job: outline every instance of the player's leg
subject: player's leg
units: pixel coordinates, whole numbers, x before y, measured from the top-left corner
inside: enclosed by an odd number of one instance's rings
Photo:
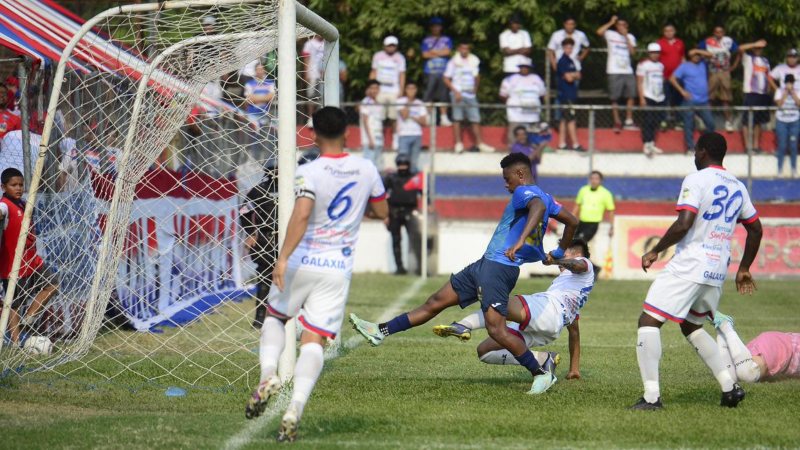
[[[453,336],[458,338],[463,341],[468,341],[471,337],[471,331],[477,329],[485,328],[485,321],[484,312],[480,309],[457,321],[453,322],[449,325],[438,325],[433,328],[433,333],[441,337],[446,337]],[[522,296],[510,296],[508,303],[508,311],[507,320],[519,323],[530,321],[530,313],[526,305]]]
[[[688,341],[695,349],[698,355],[708,367],[720,385],[722,392],[721,406],[735,407],[745,397],[745,392],[735,381],[731,376],[715,341],[703,328],[703,323],[717,308],[722,288],[716,286],[698,285],[698,292],[685,321],[681,323],[681,331]]]
[[[487,364],[500,365],[520,365],[511,353],[491,338],[486,338],[477,346],[477,356],[480,361]],[[557,353],[542,351],[531,351],[540,365],[546,364],[549,357]],[[514,329],[513,323],[509,328]],[[554,360],[556,364],[558,363]]]
[[[757,382],[761,374],[761,370],[758,364],[754,360],[753,356],[736,331],[735,332],[733,318],[717,311],[714,315],[713,323],[718,333],[718,345],[720,335],[724,341],[724,346],[727,351],[722,353],[726,366],[730,362],[732,366],[732,377],[734,381]]]
[[[738,382],[738,377],[737,377],[734,363],[728,346],[725,338],[722,333],[718,332],[716,338],[717,346],[724,363],[733,380]]]

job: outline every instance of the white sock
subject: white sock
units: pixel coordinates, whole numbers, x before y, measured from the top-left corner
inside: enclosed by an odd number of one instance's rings
[[[456,322],[467,327],[473,330],[483,328],[485,328],[485,322],[483,313],[480,309],[478,311]]]
[[[264,382],[276,373],[279,359],[284,348],[285,338],[285,326],[281,321],[271,316],[265,318],[261,331],[259,355],[261,370],[260,381]]]
[[[315,385],[323,367],[324,359],[324,354],[322,346],[317,343],[308,343],[301,346],[300,353],[295,366],[294,377],[294,388],[291,401],[291,404],[297,409],[298,415],[301,415],[304,407]]]
[[[699,356],[703,360],[719,383],[723,392],[732,391],[734,382],[730,374],[726,368],[721,354],[714,340],[706,331],[701,328],[686,336],[687,341],[694,346]]]
[[[760,369],[753,359],[751,353],[734,329],[730,322],[724,321],[718,330],[724,337],[725,342],[726,342],[736,375],[734,379],[740,379],[747,382],[757,382],[760,377]]]
[[[736,371],[734,363],[730,353],[730,351],[724,336],[719,332],[716,339],[718,348],[724,362],[729,373],[734,381],[737,381]]]
[[[637,352],[637,358],[644,387],[644,400],[652,404],[660,398],[659,373],[659,365],[662,352],[660,333],[660,328],[656,327],[641,327],[638,329]]]
[[[480,361],[488,364],[507,365],[519,365],[519,363],[513,355],[505,349],[488,352],[479,358]],[[548,356],[548,352],[532,351],[535,358],[536,358],[540,365],[544,363]]]

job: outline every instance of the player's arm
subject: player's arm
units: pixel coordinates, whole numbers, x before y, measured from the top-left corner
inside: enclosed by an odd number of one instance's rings
[[[566,377],[568,379],[580,379],[581,377],[579,369],[580,361],[580,341],[579,320],[577,319],[567,326],[568,334],[568,344],[570,356],[570,365],[568,373]]]
[[[307,229],[308,223],[314,207],[314,200],[307,197],[300,197],[296,199],[294,207],[287,229],[285,239],[274,268],[273,273],[273,281],[280,291],[284,291],[284,283],[285,273],[289,258],[301,241]]]
[[[587,272],[589,268],[588,264],[585,259],[579,258],[575,258],[555,260],[549,258],[542,263],[545,265],[555,265],[566,269],[575,274],[579,273],[583,273]]]
[[[523,247],[525,240],[533,231],[538,226],[540,226],[546,212],[546,207],[544,203],[539,197],[535,197],[527,203],[528,214],[524,228],[517,242],[506,250],[505,254],[511,261],[515,261],[515,255],[518,250]]]
[[[736,275],[736,287],[740,294],[752,294],[756,287],[749,269],[755,258],[759,248],[763,232],[760,219],[756,219],[755,221],[743,224],[747,233],[744,252]]]
[[[373,219],[382,220],[388,218],[389,211],[387,199],[384,199],[379,201],[369,202],[365,215],[367,217]]]
[[[561,208],[557,215],[552,218],[565,225],[559,245],[562,257],[564,252],[570,247],[579,222],[575,215],[571,213],[564,208]],[[548,257],[557,260],[562,258],[556,258],[551,251]]]
[[[642,269],[646,272],[657,259],[658,254],[666,250],[683,239],[693,225],[696,218],[696,213],[687,209],[681,209],[677,219],[670,227],[655,246],[649,251],[642,256]]]

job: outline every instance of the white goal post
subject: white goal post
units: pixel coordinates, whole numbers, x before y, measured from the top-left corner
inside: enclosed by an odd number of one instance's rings
[[[277,125],[278,245],[282,244],[294,201],[293,188],[298,149],[297,98],[298,59],[297,50],[299,32],[303,30],[303,37],[318,33],[324,40],[322,105],[339,106],[339,34],[335,27],[294,0],[187,0],[126,5],[109,9],[86,22],[67,44],[57,67],[38,154],[30,183],[25,211],[0,318],[0,336],[5,336],[9,323],[10,309],[18,283],[20,270],[37,198],[42,186],[47,158],[53,142],[52,137],[60,112],[62,84],[67,82],[66,73],[70,59],[81,41],[91,35],[96,26],[116,16],[143,14],[155,17],[162,12],[181,10],[226,12],[230,10],[252,6],[274,7],[278,28],[186,37],[159,52],[145,67],[142,62],[132,60],[128,53],[121,52],[117,62],[123,65],[139,65],[137,69],[141,72],[131,107],[127,130],[114,162],[120,168],[116,175],[108,213],[109,221],[98,247],[99,252],[79,334],[69,353],[54,359],[41,367],[50,367],[79,358],[87,353],[102,324],[104,307],[108,303],[122,250],[122,226],[126,231],[131,213],[131,199],[145,168],[156,160],[156,150],[163,140],[170,139],[185,120],[190,108],[202,96],[199,87],[205,81],[202,77],[186,81],[173,79],[162,64],[176,53],[202,45],[219,49],[229,45],[235,50],[243,46],[255,55],[227,55],[231,61],[216,62],[210,59],[207,63],[211,67],[201,75],[207,77],[231,70],[269,49],[277,39]],[[295,357],[295,336],[294,323],[287,324],[287,347],[282,360],[284,368],[290,368]],[[153,100],[150,92],[159,86],[167,86],[171,91],[169,101]],[[152,152],[142,154],[138,148],[144,138],[154,140]],[[15,349],[3,349],[4,339],[0,339],[0,360],[6,359],[6,354]],[[291,377],[291,371],[283,371],[283,378]],[[119,226],[114,230],[112,219],[117,219]]]

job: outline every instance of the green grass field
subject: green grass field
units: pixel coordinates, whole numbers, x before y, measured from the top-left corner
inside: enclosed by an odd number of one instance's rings
[[[429,325],[390,338],[378,349],[352,339],[353,331],[346,325],[343,342],[359,343],[328,363],[306,410],[295,448],[599,448],[663,448],[800,447],[800,379],[745,386],[747,397],[738,409],[720,409],[718,385],[673,324],[668,324],[662,334],[664,347],[661,375],[664,411],[650,413],[625,410],[642,394],[634,347],[636,322],[648,282],[599,281],[581,315],[582,353],[581,380],[560,380],[545,396],[526,396],[531,376],[518,367],[484,365],[477,360],[474,349],[486,332],[477,332],[470,343],[440,339],[431,333],[430,326],[462,317],[462,310],[449,311]],[[166,398],[163,386],[130,386],[125,376],[93,386],[91,370],[80,370],[66,380],[45,374],[25,379],[5,379],[0,386],[0,448],[257,448],[273,445],[281,412],[251,422],[244,419],[243,406],[257,372],[226,389],[189,388],[186,397]],[[728,282],[722,310],[737,317],[737,329],[746,341],[767,330],[800,331],[800,304],[796,300],[797,282],[762,281],[755,297],[739,297]],[[376,318],[414,283],[414,279],[375,275],[355,275],[348,309],[366,318]],[[416,306],[446,278],[430,279],[404,306]],[[516,291],[525,293],[545,290],[549,279],[527,279],[519,281]],[[557,372],[562,379],[567,372],[566,332],[551,348],[565,356]],[[102,368],[102,358],[92,363]]]

